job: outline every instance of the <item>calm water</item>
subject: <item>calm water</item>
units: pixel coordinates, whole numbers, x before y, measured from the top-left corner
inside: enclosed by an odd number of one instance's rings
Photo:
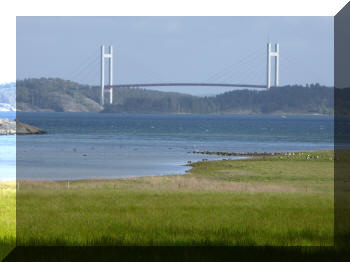
[[[10,136],[0,136],[0,180],[15,180],[16,178],[16,136],[12,135]],[[16,113],[12,112],[0,112],[0,118],[5,118],[12,119],[12,120],[16,118]]]
[[[192,154],[193,150],[227,151],[238,152],[264,151],[268,152],[281,151],[292,151],[322,149],[333,149],[333,118],[322,116],[290,116],[284,117],[276,116],[240,115],[144,115],[122,114],[74,113],[17,113],[17,118],[24,122],[45,129],[49,134],[39,135],[17,136],[17,179],[70,179],[93,178],[109,178],[135,176],[174,174],[184,173],[188,168],[184,165],[189,161],[197,161],[204,158],[213,159],[220,159],[216,156],[211,156]]]

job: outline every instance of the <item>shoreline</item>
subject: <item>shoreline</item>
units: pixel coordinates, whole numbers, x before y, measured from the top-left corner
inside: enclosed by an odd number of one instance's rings
[[[177,115],[181,116],[182,115],[186,116],[187,115],[199,115],[203,116],[208,115],[208,116],[219,115],[230,116],[228,115],[236,116],[240,115],[247,116],[257,115],[262,116],[318,116],[327,116],[334,117],[334,114],[309,113],[286,112],[264,113],[247,113],[243,112],[229,113],[209,113],[205,114],[195,113],[173,113],[151,112],[146,113],[134,112],[110,112],[94,111],[90,112],[80,111],[66,111],[62,112],[56,111],[49,111],[51,110],[45,111],[46,110],[38,111],[26,111],[16,110],[18,111],[3,112],[6,113],[15,113],[17,112],[26,114],[27,113],[59,113],[57,114],[66,113],[75,113],[90,114],[88,113],[97,114],[108,114],[131,115]]]
[[[214,162],[235,161],[250,160],[255,158],[259,158],[264,159],[267,157],[271,157],[278,156],[282,157],[284,156],[288,158],[290,157],[307,154],[310,154],[323,151],[334,151],[334,149],[328,150],[330,149],[323,149],[319,150],[304,151],[288,152],[245,152],[247,153],[241,152],[218,152],[206,151],[212,154],[218,153],[220,155],[225,153],[230,155],[221,155],[224,156],[246,156],[246,158],[233,159],[229,159],[211,160],[203,159],[198,161],[185,164],[189,169],[185,170],[185,173],[181,174],[174,174],[152,175],[136,176],[118,177],[110,178],[112,177],[98,178],[90,178],[68,179],[31,179],[17,180],[17,178],[13,180],[9,179],[5,180],[0,180],[0,184],[20,181],[23,182],[54,182],[77,181],[96,181],[119,180],[123,180],[143,178],[152,177],[180,176],[186,175],[193,169],[196,164],[207,162]],[[196,152],[196,154],[202,154],[197,151],[193,151],[193,153]],[[306,155],[305,158],[309,160],[308,155]]]

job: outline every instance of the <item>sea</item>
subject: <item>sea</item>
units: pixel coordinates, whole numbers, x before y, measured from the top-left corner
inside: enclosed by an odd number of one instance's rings
[[[15,180],[16,178],[16,135],[10,135],[6,136],[0,135],[0,181],[9,180]],[[15,112],[0,112],[0,118],[5,118],[13,120],[17,117]]]
[[[92,113],[27,113],[17,112],[17,119],[23,122],[44,129],[48,134],[38,135],[29,135],[7,136],[0,137],[0,157],[1,169],[0,180],[13,179],[17,170],[17,179],[42,179],[67,180],[97,178],[114,178],[179,174],[185,174],[189,169],[188,163],[197,161],[227,159],[238,159],[243,157],[223,157],[212,155],[193,154],[194,151],[257,152],[288,152],[323,149],[333,149],[333,116],[305,115],[204,115],[180,114],[176,115],[160,114],[114,114]]]

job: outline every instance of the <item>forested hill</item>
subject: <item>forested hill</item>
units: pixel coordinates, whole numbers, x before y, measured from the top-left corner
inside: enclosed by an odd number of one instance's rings
[[[112,113],[116,112],[121,113],[196,113],[200,114],[213,113],[262,113],[267,114],[271,113],[304,114],[333,114],[333,102],[334,92],[333,88],[317,85],[311,85],[306,87],[300,86],[288,86],[273,88],[269,91],[243,90],[237,90],[210,97],[200,97],[172,92],[168,92],[154,91],[136,88],[125,88],[115,89],[114,94],[114,105],[107,105],[103,108],[99,104],[100,90],[98,86],[91,86],[83,85],[73,82],[55,78],[41,78],[39,79],[27,79],[17,81],[17,109],[23,111],[46,111],[69,112],[100,112]]]

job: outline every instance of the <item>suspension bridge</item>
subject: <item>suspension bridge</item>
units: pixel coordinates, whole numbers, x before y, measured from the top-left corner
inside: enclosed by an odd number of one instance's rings
[[[279,45],[277,42],[272,49],[272,44],[268,42],[264,59],[261,55],[262,48],[247,56],[251,58],[256,58],[258,54],[266,62],[260,61],[258,63],[264,66],[265,76],[265,80],[261,81],[266,83],[255,84],[244,82],[237,82],[238,77],[237,76],[233,79],[229,79],[229,82],[223,81],[225,74],[232,77],[232,71],[237,71],[237,67],[244,65],[244,61],[239,61],[235,68],[232,69],[232,64],[229,68],[215,74],[205,81],[195,82],[190,82],[186,81],[182,82],[160,81],[159,78],[155,81],[145,82],[144,81],[124,84],[114,84],[113,79],[114,70],[113,69],[113,47],[109,45],[109,50],[107,51],[104,46],[101,46],[101,52],[97,62],[100,63],[100,103],[103,107],[105,103],[105,97],[106,91],[109,95],[108,103],[113,105],[113,90],[117,88],[124,88],[131,87],[136,88],[159,87],[191,87],[195,86],[204,87],[217,87],[240,88],[247,88],[264,89],[268,90],[272,87],[279,87],[279,66],[280,54]],[[108,76],[109,74],[108,84],[105,83],[105,76],[106,72],[105,60],[109,60],[108,67]],[[250,70],[254,67],[248,64]],[[91,70],[96,71],[96,65]],[[273,65],[274,67],[273,73],[271,69]]]

